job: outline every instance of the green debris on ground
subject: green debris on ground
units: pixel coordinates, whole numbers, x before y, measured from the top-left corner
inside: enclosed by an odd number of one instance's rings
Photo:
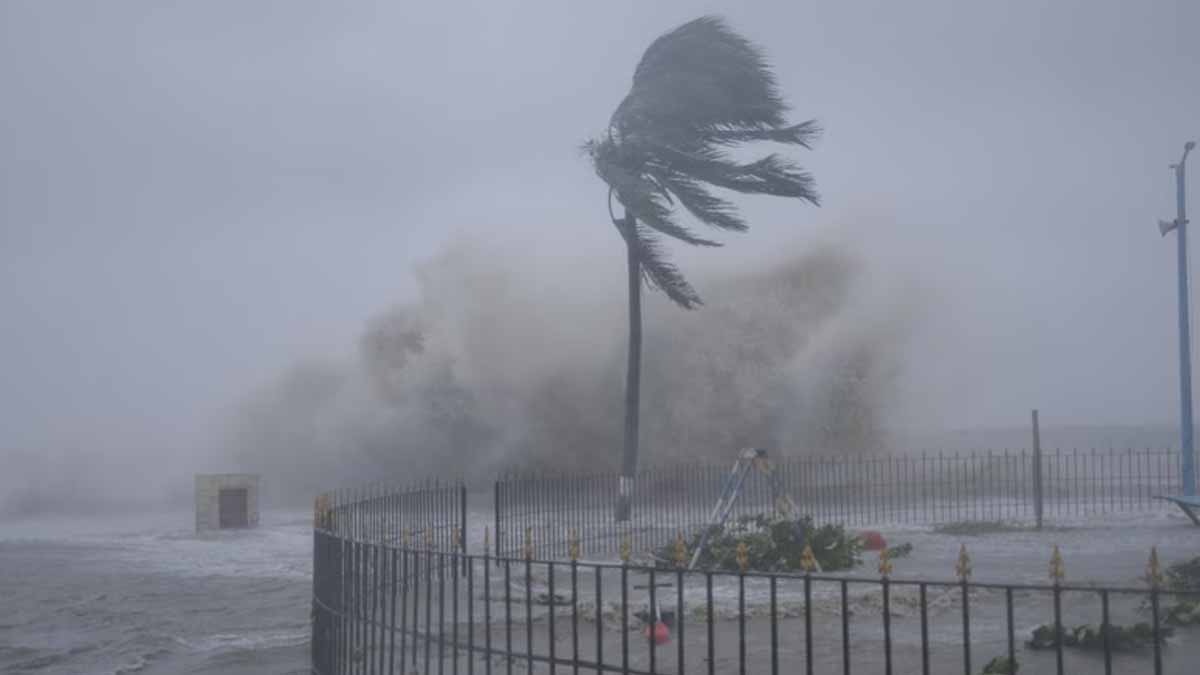
[[[1109,625],[1108,630],[1109,647],[1113,652],[1128,651],[1152,645],[1154,640],[1154,630],[1150,623],[1140,622],[1131,626]],[[1105,642],[1105,632],[1101,627],[1094,624],[1083,624],[1072,629],[1063,627],[1061,635],[1061,642],[1064,647],[1075,647],[1087,650],[1103,650]],[[1025,644],[1032,649],[1046,649],[1053,648],[1057,645],[1055,626],[1048,624],[1044,624],[1034,629],[1031,639]],[[1158,630],[1159,642],[1165,641],[1175,630],[1169,626],[1163,626]]]
[[[1172,595],[1171,593],[1200,593],[1200,556],[1186,561],[1170,565],[1161,576],[1160,604],[1168,601],[1163,598],[1172,598],[1172,604],[1160,610],[1159,642],[1163,642],[1174,633],[1176,627],[1200,625],[1200,595]],[[1130,626],[1110,625],[1109,630],[1109,648],[1113,651],[1125,651],[1143,648],[1154,643],[1154,629],[1150,622],[1140,622]],[[1104,632],[1102,627],[1092,624],[1084,624],[1071,629],[1063,628],[1062,646],[1094,650],[1104,650]],[[1054,626],[1046,624],[1036,628],[1027,646],[1036,649],[1054,648],[1056,644]],[[1151,613],[1151,602],[1148,596],[1141,602],[1140,611],[1147,614]]]
[[[532,602],[539,605],[567,605],[572,604],[572,598],[568,595],[556,593],[552,596],[546,592],[540,592],[533,595]]]
[[[1187,626],[1200,624],[1200,598],[1193,599],[1181,599],[1166,609],[1164,620],[1166,624],[1173,626]]]
[[[1165,573],[1166,587],[1174,591],[1200,591],[1200,556],[1168,566]]]
[[[857,533],[849,532],[840,523],[815,526],[810,516],[793,519],[777,515],[758,514],[738,517],[721,526],[709,526],[707,543],[697,563],[698,568],[728,571],[740,571],[738,556],[739,544],[744,545],[748,570],[782,572],[804,572],[801,560],[807,542],[822,572],[850,569],[862,563],[863,543]],[[658,565],[668,567],[676,564],[679,551],[676,542],[671,541],[654,551],[653,556]],[[912,544],[906,543],[888,549],[889,557],[896,560],[912,553]],[[688,563],[702,537],[698,534],[684,543]]]
[[[1200,592],[1200,556],[1167,566],[1164,576],[1166,589],[1175,592]],[[1174,602],[1165,610],[1164,620],[1168,625],[1179,626],[1200,625],[1200,594],[1191,596],[1174,596]]]
[[[887,549],[888,557],[893,560],[907,557],[913,552],[913,545],[909,542],[904,543]]]
[[[1170,565],[1160,577],[1161,582],[1159,599],[1160,605],[1160,619],[1169,626],[1187,626],[1200,625],[1200,556]],[[1144,598],[1141,604],[1141,612],[1150,613],[1152,607],[1150,598]],[[1163,608],[1164,603],[1171,603]]]
[[[981,672],[981,675],[1015,675],[1019,669],[1019,663],[1015,658],[1011,659],[1008,657],[995,657],[986,664]]]

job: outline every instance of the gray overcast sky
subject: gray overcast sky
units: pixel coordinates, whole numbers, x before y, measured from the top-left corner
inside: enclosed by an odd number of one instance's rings
[[[815,172],[825,203],[821,210],[768,200],[747,202],[754,230],[712,255],[744,260],[783,244],[798,245],[831,229],[864,243],[876,258],[915,269],[944,296],[934,340],[909,382],[913,424],[963,426],[1019,423],[1032,405],[1059,422],[1134,423],[1176,419],[1174,241],[1159,239],[1153,222],[1174,215],[1169,164],[1200,130],[1200,3],[1190,0],[1113,1],[701,2],[308,2],[304,1],[92,2],[0,0],[0,347],[0,448],[152,449],[202,444],[206,431],[241,395],[299,357],[347,350],[369,315],[412,292],[411,266],[459,230],[500,232],[511,239],[593,256],[621,282],[622,253],[603,213],[604,191],[576,148],[603,129],[645,47],[656,35],[702,13],[719,13],[769,52],[797,118],[819,117],[828,130],[818,149],[799,158]]]

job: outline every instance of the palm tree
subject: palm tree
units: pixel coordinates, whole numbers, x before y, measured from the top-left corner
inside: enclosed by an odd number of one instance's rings
[[[631,90],[613,113],[605,136],[584,144],[598,175],[608,185],[609,216],[627,246],[629,325],[623,457],[616,520],[628,520],[638,453],[641,353],[641,287],[643,280],[685,310],[701,306],[701,298],[664,253],[661,235],[699,246],[717,246],[721,244],[696,235],[676,219],[676,204],[702,223],[720,230],[739,232],[749,229],[731,202],[712,193],[711,188],[795,198],[818,204],[813,177],[791,161],[774,154],[744,164],[731,157],[727,150],[747,142],[770,141],[809,148],[821,131],[814,120],[790,125],[784,117],[788,109],[779,92],[773,74],[761,51],[715,16],[695,19],[654,40],[636,68]],[[613,196],[624,210],[621,219],[613,213]]]

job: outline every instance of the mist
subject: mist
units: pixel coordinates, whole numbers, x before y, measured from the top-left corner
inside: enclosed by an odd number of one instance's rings
[[[508,468],[615,471],[621,446],[625,313],[620,294],[606,294],[598,272],[578,267],[566,278],[547,279],[530,257],[497,255],[497,248],[477,240],[459,240],[417,267],[418,298],[382,311],[363,327],[354,359],[298,362],[246,401],[230,423],[229,449],[238,469],[263,472],[283,495],[305,498],[330,484],[351,484],[386,476],[459,476],[483,481]],[[684,311],[652,293],[647,304],[643,406],[643,461],[648,465],[680,461],[726,461],[742,446],[770,446],[782,455],[874,452],[887,447],[885,427],[912,328],[924,308],[908,287],[872,288],[854,251],[831,241],[737,271],[710,271],[696,275],[707,300],[702,310]]]
[[[690,457],[722,460],[739,444],[772,444],[784,452],[854,452],[934,443],[900,431],[956,431],[957,445],[985,446],[993,438],[970,430],[1016,426],[1003,443],[1023,442],[1030,408],[1040,408],[1045,425],[1171,428],[1178,414],[1174,245],[1154,228],[1172,210],[1174,193],[1167,165],[1197,131],[1200,4],[1183,0],[966,4],[943,1],[738,5],[678,0],[650,3],[379,3],[255,2],[158,3],[133,0],[120,3],[0,2],[0,90],[6,92],[0,139],[0,514],[189,502],[192,472],[256,469],[286,497],[394,471],[408,477],[436,469],[480,475],[509,465],[614,467],[623,386],[625,319],[622,244],[606,218],[603,187],[577,148],[603,130],[644,48],[663,31],[704,13],[718,13],[767,52],[796,119],[816,118],[826,131],[813,151],[795,156],[817,178],[821,209],[767,199],[737,199],[751,229],[712,251],[671,250],[708,304],[690,314],[647,298],[643,463]],[[1137,434],[1113,433],[1098,443],[1137,443]]]

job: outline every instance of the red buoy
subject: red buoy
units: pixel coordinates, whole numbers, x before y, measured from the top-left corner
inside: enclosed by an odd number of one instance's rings
[[[860,538],[863,543],[864,549],[870,551],[880,551],[886,549],[886,541],[880,532],[876,531],[865,531],[860,534]]]

